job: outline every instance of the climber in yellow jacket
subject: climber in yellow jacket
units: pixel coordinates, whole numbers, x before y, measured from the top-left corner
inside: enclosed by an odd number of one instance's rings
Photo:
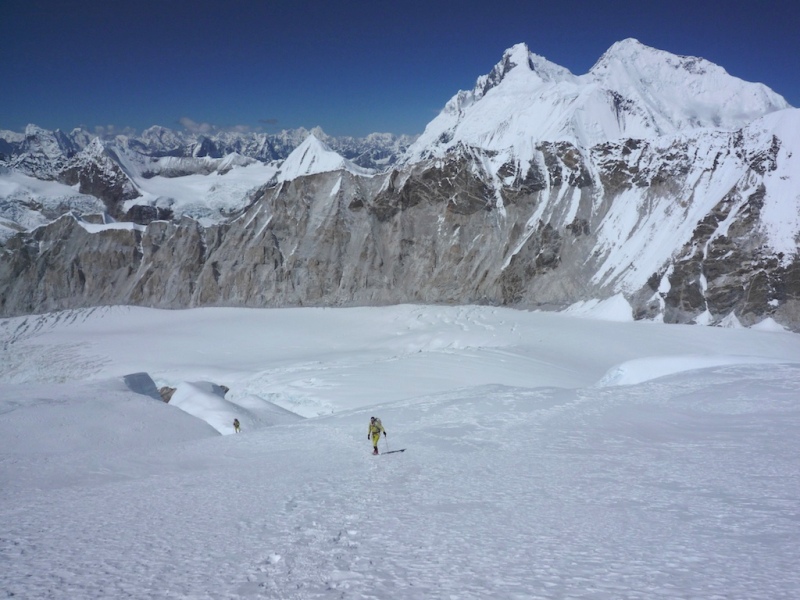
[[[386,438],[386,432],[382,425],[380,419],[373,416],[370,420],[368,439],[372,440],[374,450],[373,453],[375,455],[379,454],[378,447],[381,431]]]

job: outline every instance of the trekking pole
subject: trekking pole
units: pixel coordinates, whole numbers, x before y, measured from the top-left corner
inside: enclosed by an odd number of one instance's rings
[[[389,449],[388,441],[388,437],[386,436],[384,436],[384,439],[386,448],[386,452],[387,452],[391,449]]]

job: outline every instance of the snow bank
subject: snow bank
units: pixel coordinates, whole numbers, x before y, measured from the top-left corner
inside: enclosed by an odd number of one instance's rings
[[[90,233],[97,233],[110,230],[114,230],[137,231],[142,232],[146,231],[146,226],[130,222],[116,222],[101,224],[90,223],[82,220],[78,220],[79,225],[85,230]]]
[[[246,395],[235,402],[227,399],[225,390],[218,385],[208,382],[180,383],[171,399],[170,404],[208,423],[221,434],[234,434],[233,420],[238,418],[242,432],[254,430],[282,423],[290,423],[302,419],[299,415],[292,413],[254,395]]]
[[[637,384],[661,377],[694,370],[721,366],[732,365],[778,363],[785,362],[778,358],[770,358],[755,356],[716,355],[679,355],[675,356],[649,357],[631,360],[613,367],[597,382],[596,387],[606,387],[630,385]]]
[[[603,300],[595,299],[577,302],[566,309],[563,312],[572,316],[583,317],[609,321],[626,322],[633,322],[633,312],[631,306],[621,293]]]
[[[760,331],[783,332],[789,331],[787,329],[778,323],[773,319],[770,316],[757,323],[751,326],[751,328]]]

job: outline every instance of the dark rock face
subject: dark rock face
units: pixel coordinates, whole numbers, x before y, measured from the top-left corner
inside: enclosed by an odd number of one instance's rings
[[[171,220],[174,215],[173,211],[168,208],[158,207],[147,205],[139,205],[137,204],[128,209],[125,214],[121,216],[120,220],[145,225],[158,220]]]
[[[409,178],[405,179],[400,187],[396,187],[394,182],[398,174],[393,173],[389,189],[378,194],[367,209],[381,221],[388,221],[401,212],[409,209],[421,203],[441,205],[446,211],[467,216],[480,211],[491,211],[494,205],[493,191],[487,183],[473,172],[468,161],[455,158],[439,166],[434,166],[412,174]]]
[[[765,188],[761,185],[747,195],[743,202],[737,203],[734,195],[726,196],[696,228],[691,240],[678,254],[683,257],[674,263],[675,267],[669,278],[670,289],[665,298],[667,306],[665,317],[666,322],[689,322],[707,310],[713,318],[721,318],[733,312],[744,325],[756,323],[766,317],[775,317],[779,307],[796,302],[799,290],[791,275],[797,268],[797,259],[787,264],[767,248],[764,236],[758,233],[759,216],[763,207]],[[725,235],[714,235],[722,222],[734,217]]]
[[[46,226],[13,239],[6,249],[0,262],[0,280],[5,283],[0,299],[0,309],[11,314],[29,314],[73,307],[115,304],[121,292],[125,293],[141,258],[139,241],[142,235],[138,231],[109,230],[98,236],[88,233],[73,216],[67,215]],[[7,304],[11,298],[15,299],[12,307]]]
[[[224,225],[205,228],[187,217],[173,223],[157,212],[127,215],[130,220],[145,226],[91,232],[71,215],[30,233],[14,236],[0,252],[0,314],[9,315],[103,304],[132,304],[169,308],[200,306],[333,306],[420,302],[504,304],[519,307],[563,308],[578,301],[624,294],[636,318],[657,318],[676,323],[720,323],[733,316],[746,326],[767,317],[800,330],[800,267],[797,256],[787,257],[772,251],[762,225],[769,192],[767,175],[781,168],[780,142],[774,140],[761,149],[742,149],[735,138],[716,135],[707,139],[681,140],[667,146],[632,140],[581,150],[565,142],[538,145],[532,162],[507,161],[492,172],[485,167],[498,156],[463,147],[444,158],[418,163],[373,177],[360,177],[344,171],[303,177],[262,189],[251,205]],[[656,238],[673,244],[661,254],[652,253]]]
[[[120,205],[126,200],[133,199],[141,195],[135,189],[128,178],[116,164],[106,165],[102,167],[94,162],[89,164],[69,166],[59,174],[59,180],[68,185],[78,185],[80,193],[91,195],[101,199],[107,207],[109,214],[116,218],[120,218],[124,214]]]
[[[532,283],[540,276],[549,271],[554,271],[559,265],[562,246],[562,236],[549,224],[539,221],[535,231],[518,253],[513,255],[507,267],[503,270],[499,280],[501,287],[503,304],[512,305],[519,304],[525,300],[526,294]]]

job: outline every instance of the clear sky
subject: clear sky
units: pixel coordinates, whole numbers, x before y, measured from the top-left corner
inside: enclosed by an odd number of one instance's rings
[[[362,136],[374,131],[418,134],[459,89],[471,89],[477,77],[490,71],[508,47],[524,41],[532,51],[579,74],[586,73],[608,47],[627,36],[671,53],[704,57],[742,79],[764,83],[800,107],[800,3],[796,0],[756,1],[566,0],[393,0],[191,0],[0,0],[0,129],[22,130],[27,123],[68,131],[77,126],[140,130],[152,125],[260,129],[273,132],[286,128],[321,126],[328,134]]]

